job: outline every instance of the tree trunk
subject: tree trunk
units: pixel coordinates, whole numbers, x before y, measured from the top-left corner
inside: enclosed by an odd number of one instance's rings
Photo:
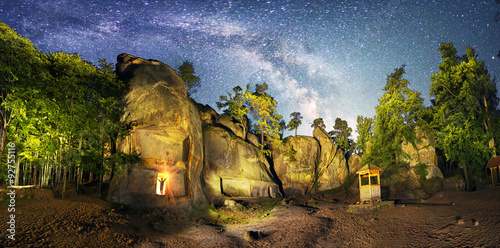
[[[466,190],[469,191],[470,191],[470,185],[468,172],[467,165],[464,160],[463,162],[462,160],[462,167],[464,171],[465,178],[466,184]]]
[[[16,161],[15,176],[15,185],[18,186],[19,186],[20,172],[20,159],[16,157]]]
[[[67,167],[64,167],[63,170],[63,183],[61,193],[61,198],[63,198],[64,200],[65,196],[66,185],[67,177]]]
[[[99,198],[103,197],[102,196],[102,188],[103,176],[104,175],[100,174],[99,181],[99,188],[98,186],[99,190]]]
[[[3,155],[3,153],[5,146],[6,139],[7,133],[6,133],[7,128],[5,124],[1,126],[2,130],[0,130],[0,159]]]
[[[32,181],[33,179],[33,183],[36,187],[37,183],[37,180],[38,168],[35,167],[33,172],[33,176]]]
[[[496,151],[495,142],[493,137],[489,142],[489,149],[490,147],[493,151],[493,158],[495,158],[497,156]]]

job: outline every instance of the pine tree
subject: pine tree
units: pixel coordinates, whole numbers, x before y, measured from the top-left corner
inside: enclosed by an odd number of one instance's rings
[[[403,79],[405,65],[395,69],[394,73],[388,75],[384,89],[385,92],[379,100],[379,104],[376,108],[375,126],[373,139],[374,143],[368,150],[368,156],[367,161],[384,167],[390,164],[395,164],[400,156],[406,156],[402,152],[401,145],[404,140],[414,142],[415,138],[415,128],[419,119],[419,115],[423,108],[423,99],[420,93],[409,89],[409,80]]]
[[[302,121],[301,121],[303,117],[302,117],[300,112],[294,112],[290,114],[290,118],[291,116],[292,118],[288,124],[287,126],[288,130],[295,130],[295,138],[297,135],[297,131],[298,127],[302,124]]]
[[[268,90],[268,85],[265,83],[261,85],[259,84],[256,85],[256,92],[247,92],[246,97],[248,105],[253,117],[257,122],[255,125],[255,129],[261,134],[261,150],[263,150],[265,142],[264,137],[267,136],[269,140],[268,140],[267,144],[275,145],[275,143],[279,143],[280,139],[279,134],[280,122],[283,117],[277,114],[277,103],[272,96],[266,93],[267,88]]]

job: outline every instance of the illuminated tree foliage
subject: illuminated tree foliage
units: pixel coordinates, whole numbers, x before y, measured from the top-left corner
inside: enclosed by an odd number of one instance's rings
[[[334,127],[333,125],[334,130],[330,131],[329,133],[332,137],[337,145],[343,149],[346,153],[351,154],[353,153],[354,147],[353,140],[348,137],[350,137],[352,132],[352,128],[349,127],[347,121],[340,118],[336,118],[335,123]]]
[[[319,127],[323,129],[327,128],[326,127],[322,118],[318,118],[314,120],[311,126],[312,127],[314,128]]]
[[[264,147],[264,137],[268,137],[267,144],[274,145],[280,141],[279,132],[280,126],[280,122],[283,117],[277,114],[277,103],[272,96],[265,92],[269,86],[265,83],[261,85],[256,83],[256,92],[247,92],[246,96],[248,105],[251,113],[253,117],[256,121],[255,128],[261,136],[261,151]]]
[[[10,34],[2,36],[2,49],[10,52],[0,53],[0,60],[11,65],[14,69],[3,67],[4,98],[2,98],[2,110],[8,118],[5,123],[7,130],[7,141],[16,143],[17,163],[16,184],[34,184],[46,187],[50,182],[64,197],[64,190],[70,174],[76,175],[78,185],[83,174],[98,174],[102,183],[102,175],[112,168],[117,163],[124,163],[137,158],[116,152],[115,148],[116,140],[121,134],[125,134],[130,125],[119,121],[121,98],[125,86],[112,71],[112,66],[101,59],[101,68],[95,67],[91,63],[83,61],[78,54],[66,54],[61,52],[46,54],[40,52],[28,41],[20,37],[6,26],[2,26],[2,34]],[[21,47],[27,48],[26,55],[15,51]],[[17,73],[25,64],[31,67],[21,73]],[[24,56],[28,56],[22,61],[17,61]],[[23,41],[23,46],[18,41]],[[8,85],[9,91],[5,90]]]
[[[465,56],[459,57],[452,43],[442,43],[439,48],[443,60],[439,67],[439,71],[431,76],[431,84],[430,95],[432,99],[434,114],[433,126],[436,128],[438,147],[443,150],[447,160],[451,163],[457,164],[463,169],[468,189],[470,189],[470,182],[469,177],[470,173],[479,174],[485,163],[494,153],[494,132],[491,128],[494,122],[498,121],[494,115],[499,101],[497,94],[495,80],[491,80],[483,61],[478,61],[474,49],[467,47]]]
[[[219,110],[225,108],[225,112],[230,115],[235,123],[241,127],[245,134],[248,130],[248,120],[247,116],[249,109],[246,104],[247,98],[246,100],[248,90],[250,85],[247,85],[247,89],[243,92],[242,88],[238,86],[233,88],[234,95],[229,92],[227,96],[220,96],[219,102],[216,102],[217,106]]]
[[[41,56],[41,52],[33,45],[29,39],[20,36],[12,29],[4,23],[0,23],[0,81],[1,85],[0,92],[0,158],[3,152],[6,143],[7,129],[12,119],[12,109],[6,108],[6,104],[9,104],[10,99],[13,98],[12,93],[20,95],[16,97],[18,101],[21,95],[27,95],[34,92],[30,84],[37,84],[43,76],[41,70],[43,66]],[[25,111],[18,113],[24,115],[29,114]]]
[[[358,114],[357,119],[357,124],[356,128],[358,133],[358,135],[356,143],[356,149],[358,153],[362,154],[366,151],[367,147],[367,145],[371,142],[373,135],[373,119],[371,118],[360,116]]]
[[[396,163],[399,157],[404,155],[401,149],[401,144],[404,139],[414,143],[415,137],[414,129],[419,121],[419,115],[423,108],[423,99],[420,93],[409,89],[409,80],[403,79],[405,65],[395,69],[394,73],[388,75],[384,89],[385,92],[379,100],[379,104],[376,108],[375,127],[374,131],[373,144],[369,147],[367,161],[384,167]]]
[[[289,122],[287,126],[288,130],[290,131],[295,130],[295,138],[297,135],[297,131],[298,127],[302,124],[302,121],[301,121],[303,117],[302,117],[300,112],[294,112],[290,114],[290,118],[291,116],[292,118]]]

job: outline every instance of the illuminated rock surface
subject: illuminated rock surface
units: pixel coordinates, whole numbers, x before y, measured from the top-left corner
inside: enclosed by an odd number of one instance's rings
[[[312,191],[314,182],[315,177],[314,177],[320,153],[320,148],[319,143],[315,138],[306,136],[299,136],[295,137],[291,136],[283,140],[283,144],[277,149],[273,151],[274,166],[276,173],[282,182],[285,195],[301,195]]]
[[[200,181],[203,164],[203,154],[202,125],[197,107],[194,102],[186,97],[186,88],[181,78],[168,66],[158,61],[141,59],[127,54],[118,55],[117,73],[119,77],[127,83],[129,88],[125,96],[125,112],[122,119],[126,121],[133,121],[137,124],[127,138],[119,143],[119,150],[128,153],[136,152],[141,154],[141,161],[137,164],[130,166],[125,166],[112,180],[108,196],[109,200],[138,207],[153,207],[174,206],[172,197],[175,197],[175,207],[184,207],[188,208],[205,200]],[[165,173],[169,176],[166,185],[166,195],[157,195],[155,191],[158,173]]]
[[[318,190],[320,191],[332,189],[340,186],[348,175],[349,174],[347,164],[343,150],[333,143],[333,141],[330,136],[321,128],[316,127],[313,131],[313,135],[319,142],[321,149],[320,161],[318,167],[318,177],[319,175],[318,184]]]
[[[203,138],[204,139],[205,151],[203,176],[205,184],[204,190],[207,196],[213,200],[220,200],[221,193],[233,196],[243,196],[272,197],[279,193],[278,187],[273,181],[269,163],[264,156],[259,153],[257,147],[243,140],[224,128],[212,126],[204,129]]]

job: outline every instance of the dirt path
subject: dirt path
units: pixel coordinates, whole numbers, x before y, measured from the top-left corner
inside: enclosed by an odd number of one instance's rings
[[[348,205],[328,202],[319,202],[309,206],[286,204],[275,207],[270,216],[245,224],[218,224],[196,223],[186,224],[180,219],[169,220],[176,225],[157,226],[149,221],[147,213],[130,213],[104,201],[87,196],[74,195],[64,199],[54,199],[52,192],[48,190],[35,190],[34,200],[16,203],[16,240],[12,241],[7,238],[8,205],[0,205],[0,247],[274,247],[430,247],[500,247],[500,187],[474,192],[447,192],[441,193],[426,201],[414,204],[398,204],[373,211],[358,213],[348,213]],[[261,238],[250,241],[244,238],[246,231],[262,232]]]

